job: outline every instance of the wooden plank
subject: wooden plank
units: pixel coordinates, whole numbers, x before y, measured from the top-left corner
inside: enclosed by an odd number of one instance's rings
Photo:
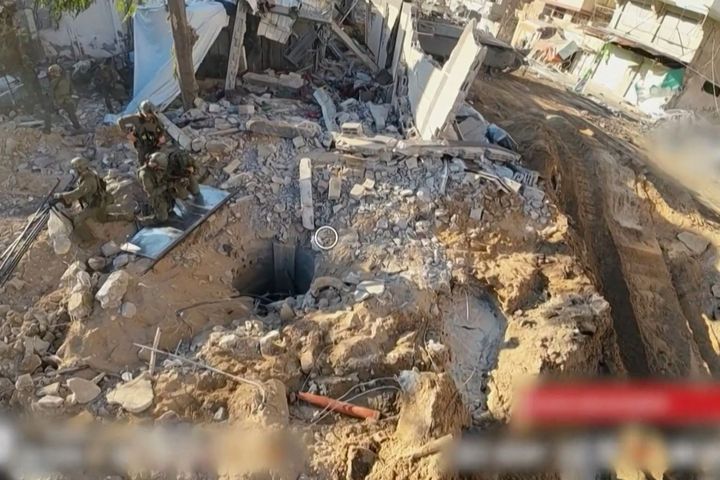
[[[195,74],[192,56],[193,45],[195,41],[194,34],[188,23],[186,10],[184,0],[168,0],[168,6],[174,43],[174,50],[183,105],[185,111],[193,108],[198,89],[195,78]]]
[[[247,7],[244,1],[239,1],[237,7],[230,49],[225,82],[225,90],[227,91],[235,89],[238,71],[243,71],[247,69],[247,62],[244,45],[244,37],[246,32],[247,20]]]
[[[347,47],[373,72],[377,72],[379,69],[377,65],[371,58],[370,56],[363,52],[354,40],[348,35],[344,31],[337,23],[333,22],[331,25],[332,30]]]

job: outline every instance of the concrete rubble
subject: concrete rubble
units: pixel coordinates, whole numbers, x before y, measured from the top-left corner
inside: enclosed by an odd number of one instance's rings
[[[131,277],[125,270],[118,270],[109,275],[96,294],[95,297],[100,303],[101,307],[104,309],[112,309],[120,307],[123,298],[130,282]]]
[[[108,403],[114,404],[118,404],[125,410],[131,413],[141,413],[148,409],[153,404],[154,398],[154,394],[151,381],[147,376],[140,376],[117,386],[106,395]]]
[[[174,142],[197,158],[203,184],[232,191],[232,199],[157,263],[141,258],[128,242],[134,226],[118,222],[92,226],[97,238],[88,246],[74,244],[63,220],[52,220],[46,244],[36,245],[19,281],[31,286],[26,295],[21,287],[0,310],[0,399],[18,408],[71,417],[81,413],[109,422],[138,416],[149,423],[189,422],[240,425],[270,432],[301,431],[311,451],[308,463],[282,478],[442,478],[437,454],[411,460],[396,452],[416,452],[429,442],[479,424],[490,414],[505,419],[512,387],[501,382],[504,376],[564,371],[565,361],[580,371],[611,349],[609,311],[567,246],[571,233],[547,189],[545,174],[528,168],[520,153],[488,141],[487,123],[465,100],[485,54],[471,19],[442,66],[421,48],[416,27],[421,14],[412,3],[374,0],[368,4],[385,8],[385,16],[351,7],[342,23],[330,3],[306,0],[242,5],[255,19],[250,30],[261,46],[272,40],[275,56],[297,60],[298,73],[270,67],[255,72],[249,47],[235,87],[221,94],[204,87],[191,110],[168,108],[161,118]],[[88,152],[118,204],[132,212],[142,195],[135,177],[134,151],[117,131],[103,126],[66,150]],[[297,392],[312,393],[379,412],[380,422],[361,422],[336,409],[318,409],[297,399]],[[701,238],[685,232],[677,239],[698,256],[709,247]],[[371,19],[367,46],[350,25],[362,25],[366,13]],[[237,478],[269,476],[270,466],[257,472],[237,471]],[[309,37],[308,56],[291,49]],[[494,372],[501,387],[490,384]],[[58,154],[48,148],[43,157]]]

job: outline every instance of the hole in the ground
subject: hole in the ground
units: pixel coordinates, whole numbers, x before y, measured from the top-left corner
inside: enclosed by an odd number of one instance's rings
[[[307,292],[313,279],[315,271],[314,255],[310,250],[297,246],[290,246],[271,242],[267,242],[245,253],[239,260],[233,271],[233,287],[240,293],[254,296],[264,305],[291,296],[302,294]]]

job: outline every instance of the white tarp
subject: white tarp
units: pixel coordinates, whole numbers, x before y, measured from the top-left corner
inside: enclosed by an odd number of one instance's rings
[[[134,24],[134,87],[133,98],[127,106],[124,113],[132,113],[136,111],[139,103],[146,98],[162,110],[181,93],[175,72],[175,66],[172,31],[169,21],[169,14],[164,3],[146,3],[138,7],[133,17]],[[186,0],[186,7],[188,22],[195,31],[198,37],[193,49],[193,64],[196,71],[220,32],[228,23],[228,16],[222,4],[214,1]]]

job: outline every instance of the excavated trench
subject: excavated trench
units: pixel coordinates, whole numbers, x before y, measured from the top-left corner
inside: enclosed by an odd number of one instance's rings
[[[579,127],[563,117],[549,115],[543,127],[538,128],[536,121],[516,125],[514,130],[524,148],[523,155],[530,165],[551,180],[553,189],[550,193],[572,221],[575,247],[599,290],[611,306],[611,313],[620,359],[629,375],[635,377],[661,376],[684,377],[702,369],[702,356],[693,337],[693,330],[684,313],[668,267],[657,239],[649,206],[637,192],[635,173],[621,163],[607,147],[601,132],[593,138],[578,133]]]

